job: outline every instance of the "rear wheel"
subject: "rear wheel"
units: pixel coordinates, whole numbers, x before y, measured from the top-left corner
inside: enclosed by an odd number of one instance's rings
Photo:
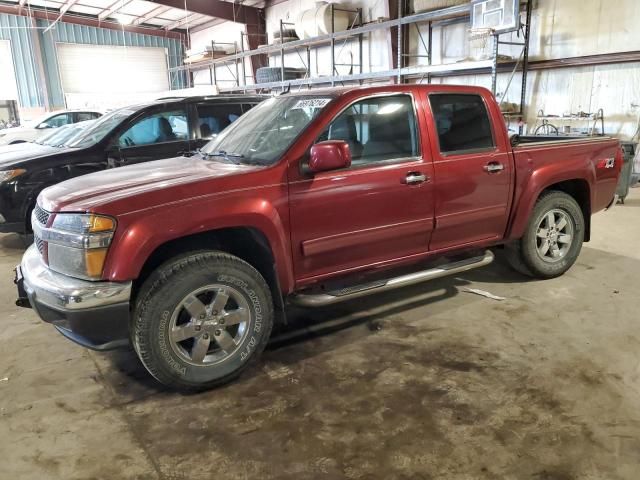
[[[170,387],[183,390],[203,389],[225,383],[235,378],[255,360],[266,346],[273,325],[273,306],[270,291],[264,279],[252,266],[238,258],[222,252],[201,252],[178,258],[160,267],[146,282],[141,290],[132,321],[132,337],[134,348],[145,367],[160,382]]]
[[[510,261],[516,270],[540,278],[553,278],[564,274],[575,262],[581,250],[584,237],[584,217],[580,207],[574,198],[563,192],[555,191],[550,191],[543,194],[535,205],[530,221],[523,237],[517,244],[509,247],[507,258],[511,255]]]

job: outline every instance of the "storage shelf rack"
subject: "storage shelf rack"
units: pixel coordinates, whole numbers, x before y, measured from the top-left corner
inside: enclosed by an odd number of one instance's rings
[[[563,126],[572,128],[571,123],[585,123],[588,125],[582,128],[586,133],[582,134],[586,136],[600,136],[605,135],[604,117],[604,113],[603,109],[599,109],[596,113],[588,114],[577,114],[557,116],[553,115],[545,115],[541,109],[535,119],[541,123],[536,123],[534,134],[539,135],[571,135],[575,133],[571,131],[567,132],[562,132],[559,128]]]
[[[310,38],[262,46],[252,50],[244,50],[245,34],[241,35],[239,47],[234,54],[201,62],[182,65],[169,70],[192,72],[209,69],[212,85],[219,85],[215,73],[215,66],[226,65],[230,72],[237,72],[233,77],[234,86],[218,86],[220,92],[237,92],[282,90],[294,87],[333,86],[337,84],[360,83],[389,79],[400,83],[415,79],[431,81],[432,77],[464,73],[491,73],[492,93],[496,93],[497,75],[499,71],[512,70],[511,79],[517,70],[522,70],[520,109],[509,115],[522,118],[524,111],[528,64],[528,58],[531,12],[533,0],[526,0],[520,5],[525,11],[525,18],[520,30],[522,42],[500,41],[500,35],[493,35],[492,57],[486,60],[470,61],[434,65],[431,61],[432,43],[432,29],[434,25],[468,21],[472,5],[468,3],[451,7],[408,15],[393,19],[363,23],[361,9],[347,10],[355,14],[355,20],[349,29]],[[307,55],[305,78],[264,83],[249,83],[245,70],[245,59],[263,55],[272,57],[278,54],[283,79],[285,53],[298,51],[303,48]],[[390,30],[394,28],[397,32],[398,40],[397,63],[398,67],[384,71],[362,72],[363,56],[362,49],[363,35],[370,32]],[[428,22],[429,34],[426,42],[418,30],[419,38],[427,50],[428,64],[408,66],[402,66],[405,59],[418,56],[402,51],[403,27]],[[340,76],[336,71],[335,47],[338,40],[359,42],[359,60],[354,66],[359,66],[359,72]],[[333,75],[311,76],[309,49],[327,45],[331,46],[331,62]],[[500,62],[499,50],[501,45],[518,45],[523,48],[516,62]],[[281,36],[288,23],[280,21]]]

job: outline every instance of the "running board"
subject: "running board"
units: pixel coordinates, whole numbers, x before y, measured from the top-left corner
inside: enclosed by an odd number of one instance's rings
[[[482,255],[463,260],[449,263],[442,266],[389,279],[376,281],[318,294],[297,294],[290,297],[290,301],[296,305],[306,307],[321,307],[376,293],[382,292],[439,278],[464,272],[488,265],[494,260],[494,254],[488,250]]]

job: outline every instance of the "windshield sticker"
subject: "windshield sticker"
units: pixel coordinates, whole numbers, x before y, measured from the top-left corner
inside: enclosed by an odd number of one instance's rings
[[[332,100],[328,98],[315,98],[313,99],[303,99],[298,101],[292,108],[293,109],[319,108],[323,108]]]

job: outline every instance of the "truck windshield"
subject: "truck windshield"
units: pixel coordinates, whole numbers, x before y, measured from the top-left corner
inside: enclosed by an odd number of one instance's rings
[[[201,153],[208,157],[218,157],[224,160],[239,163],[270,165],[277,161],[299,135],[318,114],[334,97],[328,96],[285,96],[268,99],[256,106],[226,129],[216,138],[203,147]]]
[[[104,138],[115,128],[137,111],[130,108],[123,108],[108,113],[99,118],[93,125],[86,130],[83,134],[73,138],[66,146],[73,148],[85,148],[96,144]]]

